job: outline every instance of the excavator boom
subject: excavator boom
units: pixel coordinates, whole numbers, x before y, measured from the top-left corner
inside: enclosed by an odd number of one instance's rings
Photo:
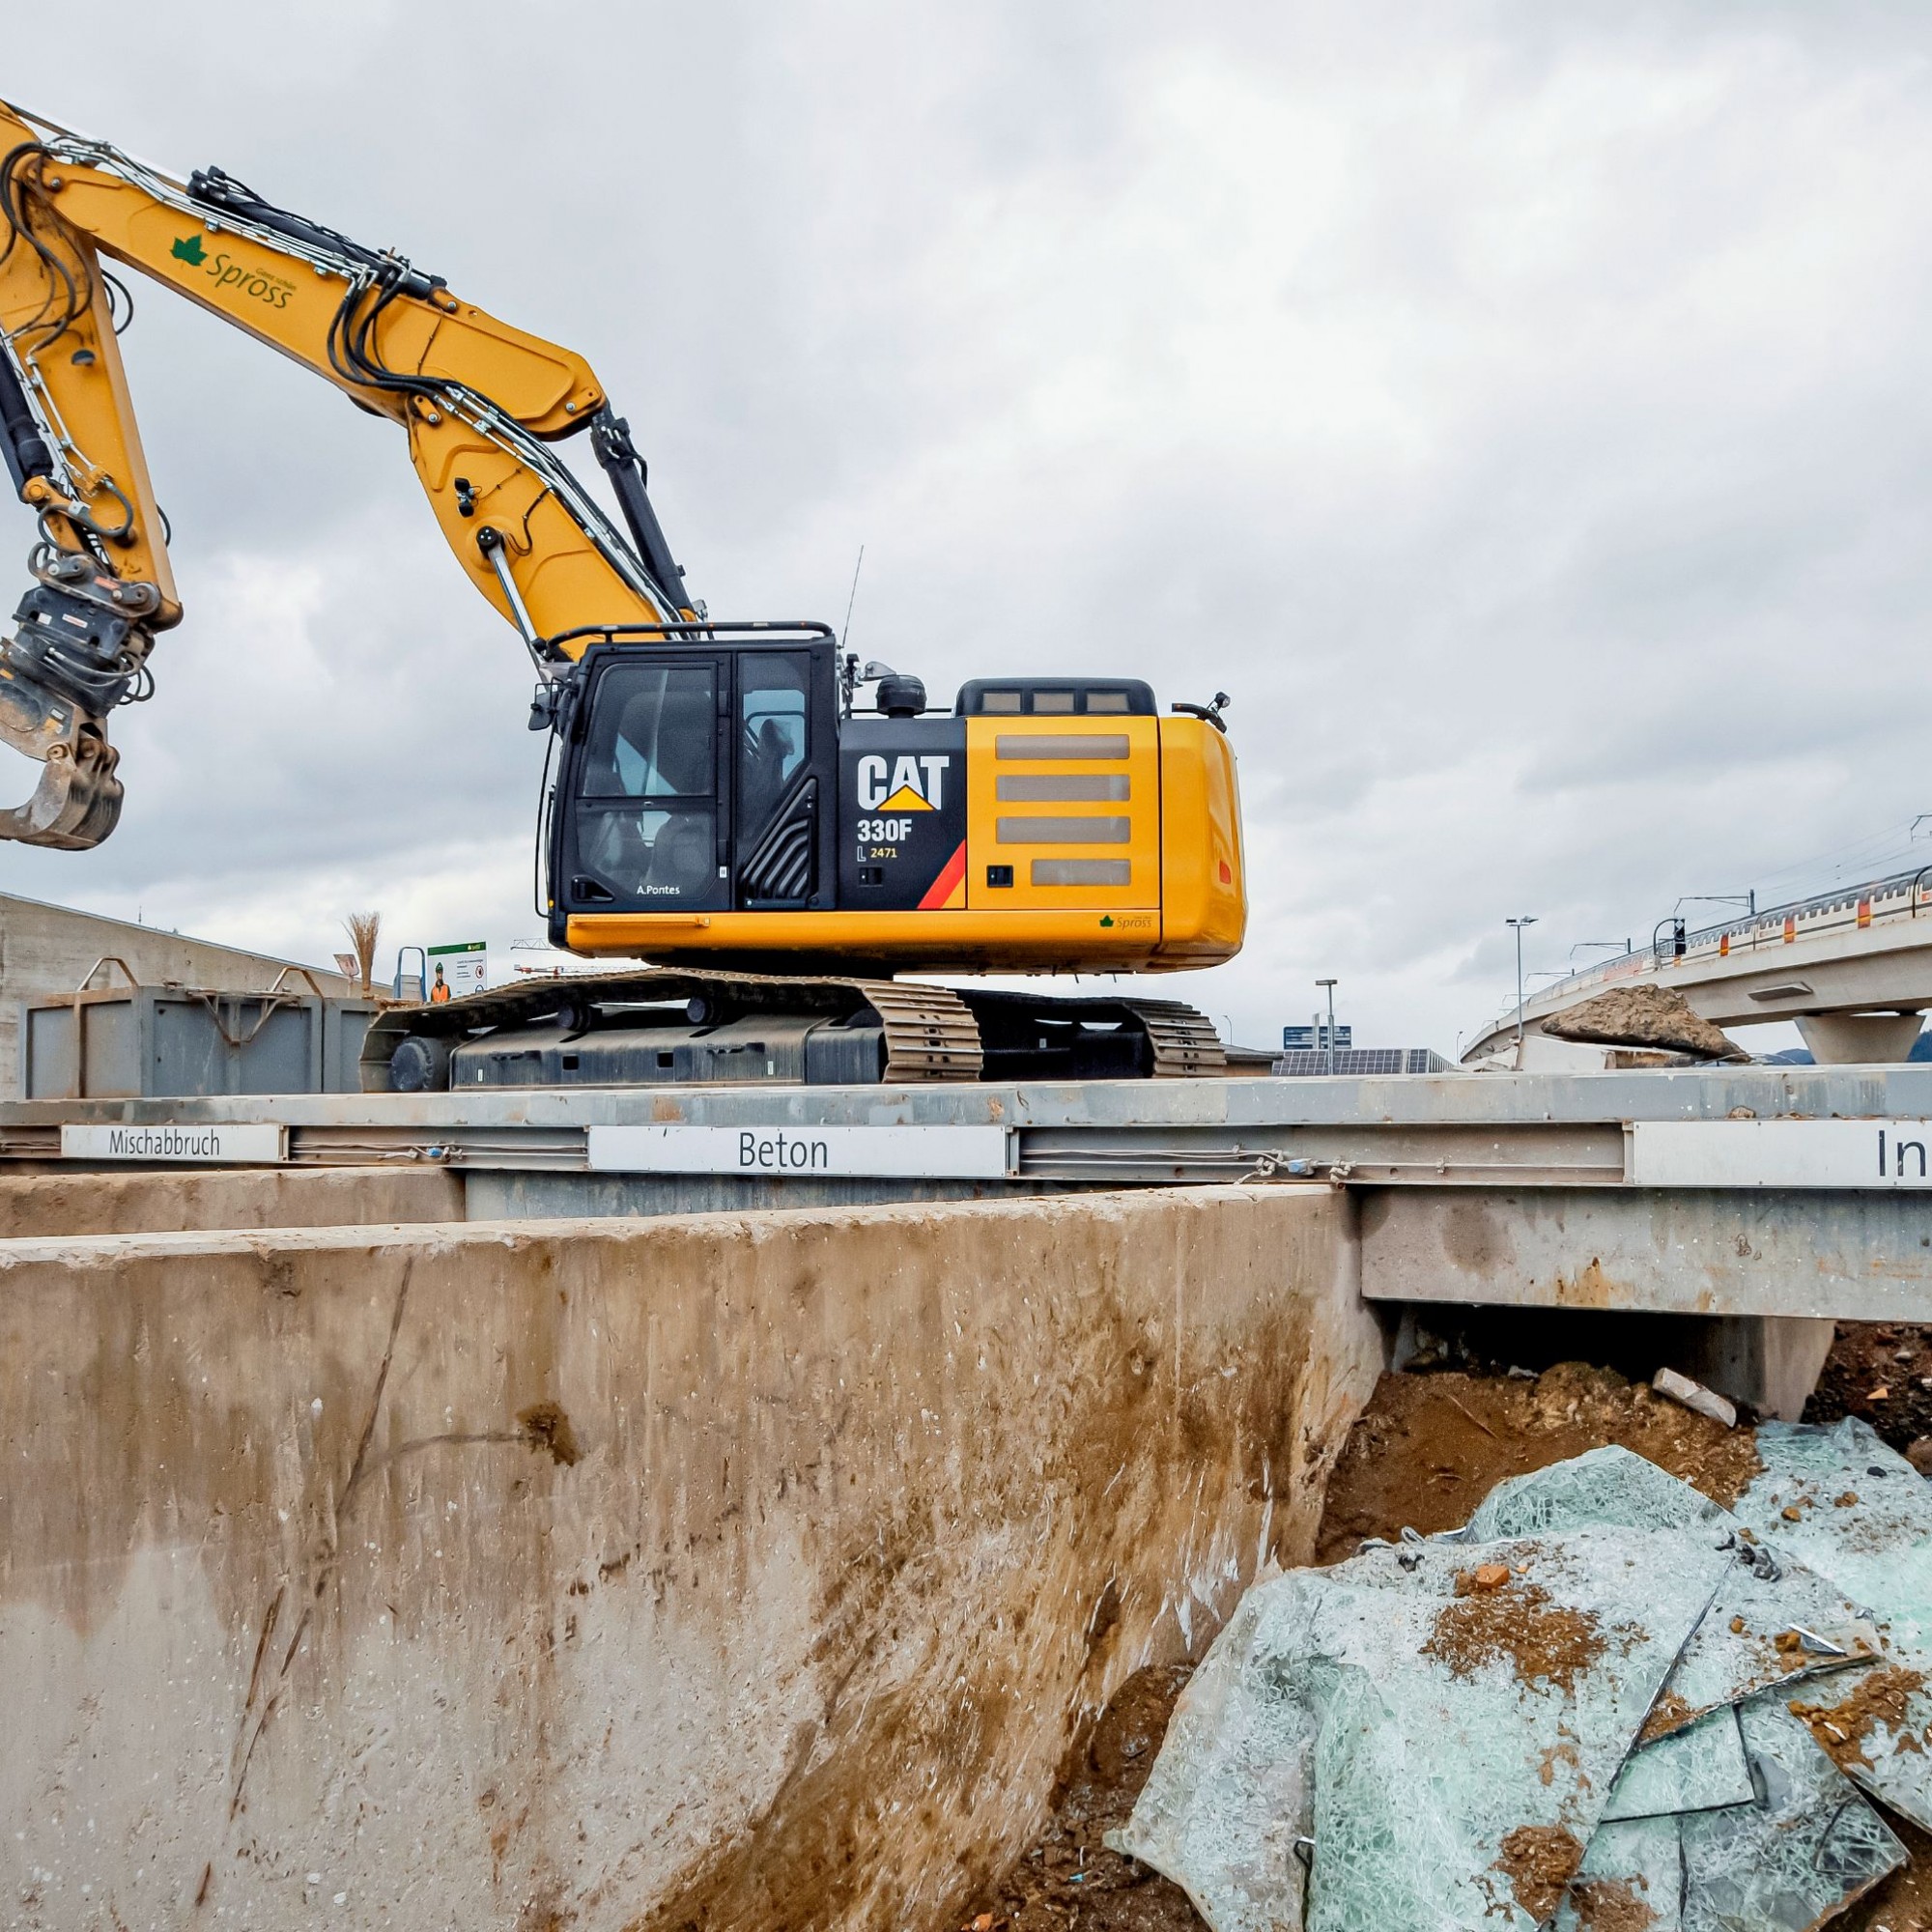
[[[134,269],[286,355],[405,430],[412,461],[449,546],[476,587],[518,629],[544,677],[583,648],[545,640],[590,625],[672,623],[698,615],[648,502],[642,465],[592,369],[579,355],[504,324],[452,293],[440,278],[268,202],[217,168],[178,181],[106,145],[0,104],[0,449],[19,497],[39,513],[41,539],[29,562],[35,580],[0,650],[0,738],[46,767],[31,801],[0,815],[0,837],[69,848],[95,845],[113,828],[121,799],[107,720],[116,706],[147,696],[153,639],[182,614],[115,334],[123,295],[105,261]],[[630,527],[621,533],[549,445],[587,429]]]

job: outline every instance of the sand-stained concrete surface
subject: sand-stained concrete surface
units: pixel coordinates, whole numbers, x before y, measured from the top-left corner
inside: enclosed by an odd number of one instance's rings
[[[391,1164],[373,1167],[313,1167],[112,1172],[68,1170],[25,1175],[0,1173],[0,1238],[339,1225],[372,1225],[463,1219],[466,1211],[464,1178],[442,1166]]]
[[[1198,1652],[1261,1562],[1312,1555],[1324,1477],[1380,1367],[1381,1336],[1358,1298],[1346,1200],[1325,1190],[1216,1188],[1122,1196],[675,1219],[112,1237],[0,1246],[0,1679],[12,1687],[0,1771],[0,1905],[21,1926],[298,1923],[634,1927],[943,1926],[1036,1838],[1067,1750],[1133,1671]]]

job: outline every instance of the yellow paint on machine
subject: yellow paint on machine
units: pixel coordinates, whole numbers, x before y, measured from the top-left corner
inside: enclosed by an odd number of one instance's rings
[[[994,716],[967,718],[967,906],[970,911],[1086,909],[1114,916],[1122,932],[1158,940],[1160,895],[1160,819],[1159,720],[1150,716]],[[1040,779],[1125,778],[1125,796],[1099,803],[1034,799],[1024,804],[999,798],[1001,777]],[[1009,885],[993,884],[1001,868],[1008,868]],[[1083,873],[1097,883],[1078,883]]]
[[[567,943],[578,952],[676,963],[763,954],[768,970],[783,970],[784,954],[822,959],[832,953],[898,970],[1077,971],[1194,969],[1223,962],[1237,953],[1244,934],[1245,909],[1236,764],[1225,735],[1197,718],[1107,717],[968,719],[968,849],[965,887],[944,909],[882,912],[850,910],[586,915],[569,921]],[[1124,886],[1035,884],[1034,863],[1126,864]],[[1127,785],[1071,787],[1064,801],[1032,786],[1003,800],[1000,776],[1126,778]],[[1012,887],[987,886],[988,866],[1012,866]],[[1040,838],[1040,820],[1065,819],[1066,836]]]

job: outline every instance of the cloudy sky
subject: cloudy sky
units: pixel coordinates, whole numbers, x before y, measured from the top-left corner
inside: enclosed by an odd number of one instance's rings
[[[851,642],[949,692],[962,676],[1044,668],[1146,675],[1164,700],[1228,691],[1245,798],[1252,923],[1237,963],[1170,986],[1263,1042],[1334,973],[1359,1040],[1453,1046],[1513,991],[1507,914],[1535,913],[1530,968],[1559,968],[1576,942],[1645,935],[1682,895],[1788,891],[1836,853],[1897,852],[1932,795],[1919,742],[1932,700],[1931,13],[1897,5],[1261,4],[581,5],[554,16],[491,0],[337,0],[327,8],[101,2],[80,61],[68,18],[43,9],[10,22],[6,93],[179,172],[215,161],[273,198],[444,274],[465,297],[586,354],[633,424],[673,548],[715,614],[843,617],[856,551],[867,546]],[[159,696],[120,723],[128,800],[119,832],[92,855],[0,851],[0,888],[314,958],[338,949],[343,912],[380,906],[391,940],[528,936],[537,764],[523,651],[444,553],[395,431],[243,338],[139,283],[128,358],[188,616],[156,653]]]

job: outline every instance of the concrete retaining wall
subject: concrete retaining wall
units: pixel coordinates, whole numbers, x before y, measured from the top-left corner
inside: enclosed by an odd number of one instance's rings
[[[0,1673],[8,1742],[0,1762],[0,1901],[21,1926],[291,1924],[611,1928],[949,1927],[968,1889],[1030,1839],[1070,1736],[1140,1662],[1199,1649],[1261,1561],[1307,1555],[1329,1463],[1380,1366],[1380,1332],[1360,1302],[1344,1196],[1277,1187],[731,1216],[87,1239],[0,1246]]]
[[[0,1238],[395,1223],[415,1223],[464,1218],[465,1197],[462,1176],[441,1167],[393,1166],[364,1168],[194,1169],[0,1174]]]

